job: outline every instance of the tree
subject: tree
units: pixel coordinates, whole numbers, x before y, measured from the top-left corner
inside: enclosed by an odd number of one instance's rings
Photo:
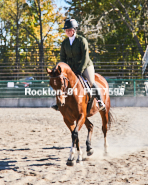
[[[8,30],[9,34],[8,40],[13,42],[14,40],[14,44],[16,48],[16,64],[18,64],[19,52],[17,51],[21,48],[25,48],[25,46],[31,46],[34,48],[38,48],[39,52],[39,62],[37,66],[38,72],[39,73],[43,74],[44,69],[45,65],[44,56],[44,47],[50,47],[52,50],[56,43],[56,45],[57,45],[62,32],[60,28],[61,27],[61,23],[65,17],[61,14],[59,9],[57,10],[56,6],[52,0],[11,0],[13,1],[7,0],[3,0],[0,4],[0,5],[2,12],[1,19],[6,22],[7,26],[4,28]]]
[[[79,1],[77,0],[72,0],[67,2],[72,5],[71,6],[68,10],[68,15],[77,18],[80,24],[80,31],[84,33],[86,35],[94,35],[94,39],[95,41],[97,36],[98,40],[106,43],[108,36],[114,36],[115,34],[119,34],[119,29],[120,31],[120,38],[122,34],[122,40],[119,42],[121,43],[125,42],[125,38],[127,38],[127,43],[135,43],[137,46],[142,57],[144,53],[143,47],[142,49],[142,44],[145,43],[144,33],[147,32],[148,18],[147,16],[148,2],[147,0],[141,0],[139,1],[135,0],[131,1],[127,0],[126,1],[122,0],[109,0],[105,1],[101,0],[92,0],[88,1],[84,0]],[[121,33],[121,24],[123,28]],[[130,36],[129,34],[130,31]],[[127,37],[128,34],[128,39]]]
[[[8,44],[8,42],[13,40],[14,46],[15,44],[15,48],[16,62],[15,60],[16,66],[15,64],[16,68],[14,69],[18,70],[20,66],[19,61],[19,39],[21,30],[20,25],[22,15],[23,11],[23,5],[25,2],[25,0],[11,0],[13,1],[6,0],[2,0],[0,5],[1,9],[1,18],[4,22],[5,24],[5,28],[4,28],[6,33],[8,34],[6,38],[7,42]]]

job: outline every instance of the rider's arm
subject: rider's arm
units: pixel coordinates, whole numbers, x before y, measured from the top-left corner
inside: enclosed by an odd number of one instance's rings
[[[64,42],[62,42],[60,53],[60,61],[62,62],[66,62],[64,63],[68,62],[66,60],[66,55],[64,46]]]
[[[81,63],[78,68],[78,69],[82,74],[84,70],[88,65],[89,63],[93,63],[92,62],[89,57],[89,51],[88,44],[87,40],[83,37],[81,41],[81,54],[82,56]]]

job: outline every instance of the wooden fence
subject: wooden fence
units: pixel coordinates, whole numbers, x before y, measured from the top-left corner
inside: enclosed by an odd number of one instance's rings
[[[46,67],[52,68],[56,63],[60,61],[60,48],[49,49],[51,48],[44,48],[44,57],[42,61],[43,62],[39,61],[39,52],[38,48],[31,47],[19,48],[19,53],[16,57],[15,47],[4,46],[0,46],[0,80],[16,80],[30,76],[34,77],[34,79],[39,80],[47,80],[48,78],[46,71]],[[139,55],[138,49],[134,46],[133,47],[129,46],[119,45],[105,45],[103,46],[98,46],[90,47],[90,57],[94,64],[96,72],[107,78],[127,79],[142,78],[142,64],[141,59]]]

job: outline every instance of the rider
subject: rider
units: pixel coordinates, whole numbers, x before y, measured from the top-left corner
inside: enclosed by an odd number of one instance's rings
[[[95,74],[93,62],[90,60],[89,55],[88,43],[86,39],[83,37],[76,34],[76,30],[78,26],[77,21],[74,19],[68,19],[65,21],[64,28],[65,32],[68,38],[65,39],[62,43],[60,54],[60,61],[63,62],[67,63],[71,68],[75,74],[83,75],[83,76],[87,78],[91,86],[91,88],[94,88],[95,89],[94,96],[97,100],[99,105],[99,111],[101,110],[105,110],[105,105],[101,99],[101,96],[99,92],[99,88],[94,79],[94,72]]]

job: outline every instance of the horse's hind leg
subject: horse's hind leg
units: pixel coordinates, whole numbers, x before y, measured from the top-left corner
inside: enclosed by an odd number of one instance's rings
[[[85,124],[88,130],[88,134],[86,142],[86,147],[87,155],[89,156],[93,154],[93,150],[91,146],[91,138],[93,131],[93,124],[86,118]]]
[[[104,136],[104,150],[106,154],[107,152],[107,145],[108,147],[107,138],[107,130],[108,116],[108,112],[103,111],[101,112],[100,112],[102,119],[102,129]]]

